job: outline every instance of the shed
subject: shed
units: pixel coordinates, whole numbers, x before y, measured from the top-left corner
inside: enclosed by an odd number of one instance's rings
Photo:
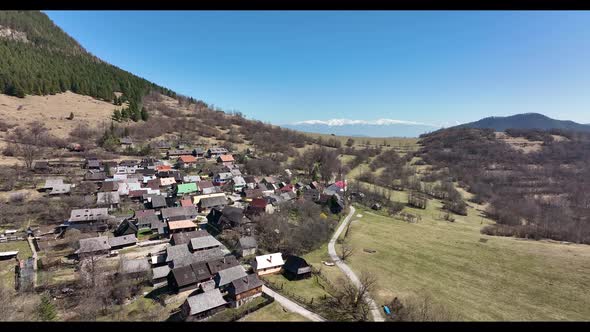
[[[227,303],[223,298],[222,295],[218,289],[215,289],[186,298],[188,299],[183,304],[181,309],[182,315],[184,318],[191,316],[195,319],[203,318],[213,314],[214,313],[222,310]]]
[[[311,266],[303,258],[296,256],[292,255],[288,256],[283,266],[283,270],[286,277],[290,280],[297,280],[301,279],[310,278],[312,273]]]

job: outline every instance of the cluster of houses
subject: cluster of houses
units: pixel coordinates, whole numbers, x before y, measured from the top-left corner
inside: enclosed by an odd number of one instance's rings
[[[96,194],[96,208],[71,210],[69,219],[57,228],[63,233],[72,227],[83,232],[106,232],[99,236],[80,240],[76,253],[81,260],[88,256],[107,255],[126,247],[140,245],[139,234],[151,234],[150,238],[168,242],[164,250],[143,259],[124,262],[121,273],[137,274],[145,272],[150,275],[154,287],[166,287],[173,292],[192,292],[181,308],[182,316],[200,320],[226,307],[238,307],[262,294],[262,282],[258,276],[275,273],[283,273],[290,279],[305,278],[311,276],[311,267],[301,258],[291,255],[284,260],[281,253],[272,253],[258,256],[256,236],[253,225],[254,216],[266,213],[274,213],[283,203],[293,200],[308,200],[323,204],[330,204],[333,212],[340,212],[344,207],[343,199],[346,183],[342,180],[324,188],[316,182],[305,183],[291,181],[292,174],[288,169],[282,175],[257,177],[243,174],[235,158],[227,149],[215,147],[207,149],[172,149],[162,143],[158,148],[166,151],[166,157],[161,159],[126,160],[115,162],[87,159],[85,165],[87,169],[84,180],[96,183],[99,188]],[[110,214],[127,200],[135,201],[144,206],[131,216],[118,219]],[[241,235],[237,245],[230,250],[210,233],[217,234],[229,228]],[[69,191],[72,185],[64,184],[62,179],[48,179],[42,190],[53,192]],[[239,261],[250,263],[244,267]]]

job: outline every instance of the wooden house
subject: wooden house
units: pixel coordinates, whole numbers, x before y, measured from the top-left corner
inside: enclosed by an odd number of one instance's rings
[[[256,274],[249,274],[247,276],[233,280],[227,288],[230,301],[232,307],[237,308],[246,303],[262,295],[262,286],[263,284]]]
[[[252,264],[253,269],[259,276],[263,275],[280,273],[284,264],[283,258],[281,253],[272,253],[274,254],[269,254],[256,257]]]

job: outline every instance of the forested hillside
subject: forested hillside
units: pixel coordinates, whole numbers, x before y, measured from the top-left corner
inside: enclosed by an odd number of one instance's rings
[[[455,181],[475,194],[473,201],[477,203],[489,203],[488,214],[499,223],[485,228],[482,232],[493,235],[505,235],[529,238],[548,238],[556,240],[590,244],[590,196],[588,190],[590,171],[587,166],[590,161],[590,134],[559,130],[545,132],[534,130],[507,131],[508,135],[523,137],[542,137],[543,141],[541,150],[524,153],[513,148],[497,137],[492,129],[451,128],[420,137],[423,147],[418,155],[437,170],[448,171]]]
[[[169,96],[175,97],[175,93],[105,62],[90,54],[85,49],[53,23],[44,13],[33,11],[0,11],[0,92],[14,96],[55,94],[69,90],[76,93],[90,96],[107,101],[117,101],[114,92],[123,92],[123,101],[129,101],[131,108],[141,108],[141,98],[151,90],[155,90]]]

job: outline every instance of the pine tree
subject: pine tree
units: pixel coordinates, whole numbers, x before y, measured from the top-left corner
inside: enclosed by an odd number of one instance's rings
[[[125,107],[123,109],[122,107],[121,114],[121,119],[125,121],[129,119],[130,115],[129,109]]]
[[[146,108],[144,107],[142,107],[141,112],[141,120],[146,121],[149,119],[149,115]]]
[[[45,321],[52,321],[56,320],[57,316],[56,308],[55,307],[51,301],[51,298],[46,294],[44,294],[41,298],[41,303],[39,304],[38,311],[40,320]]]
[[[117,109],[116,108],[113,112],[112,119],[117,122],[120,122],[122,117],[121,111],[120,111]]]

